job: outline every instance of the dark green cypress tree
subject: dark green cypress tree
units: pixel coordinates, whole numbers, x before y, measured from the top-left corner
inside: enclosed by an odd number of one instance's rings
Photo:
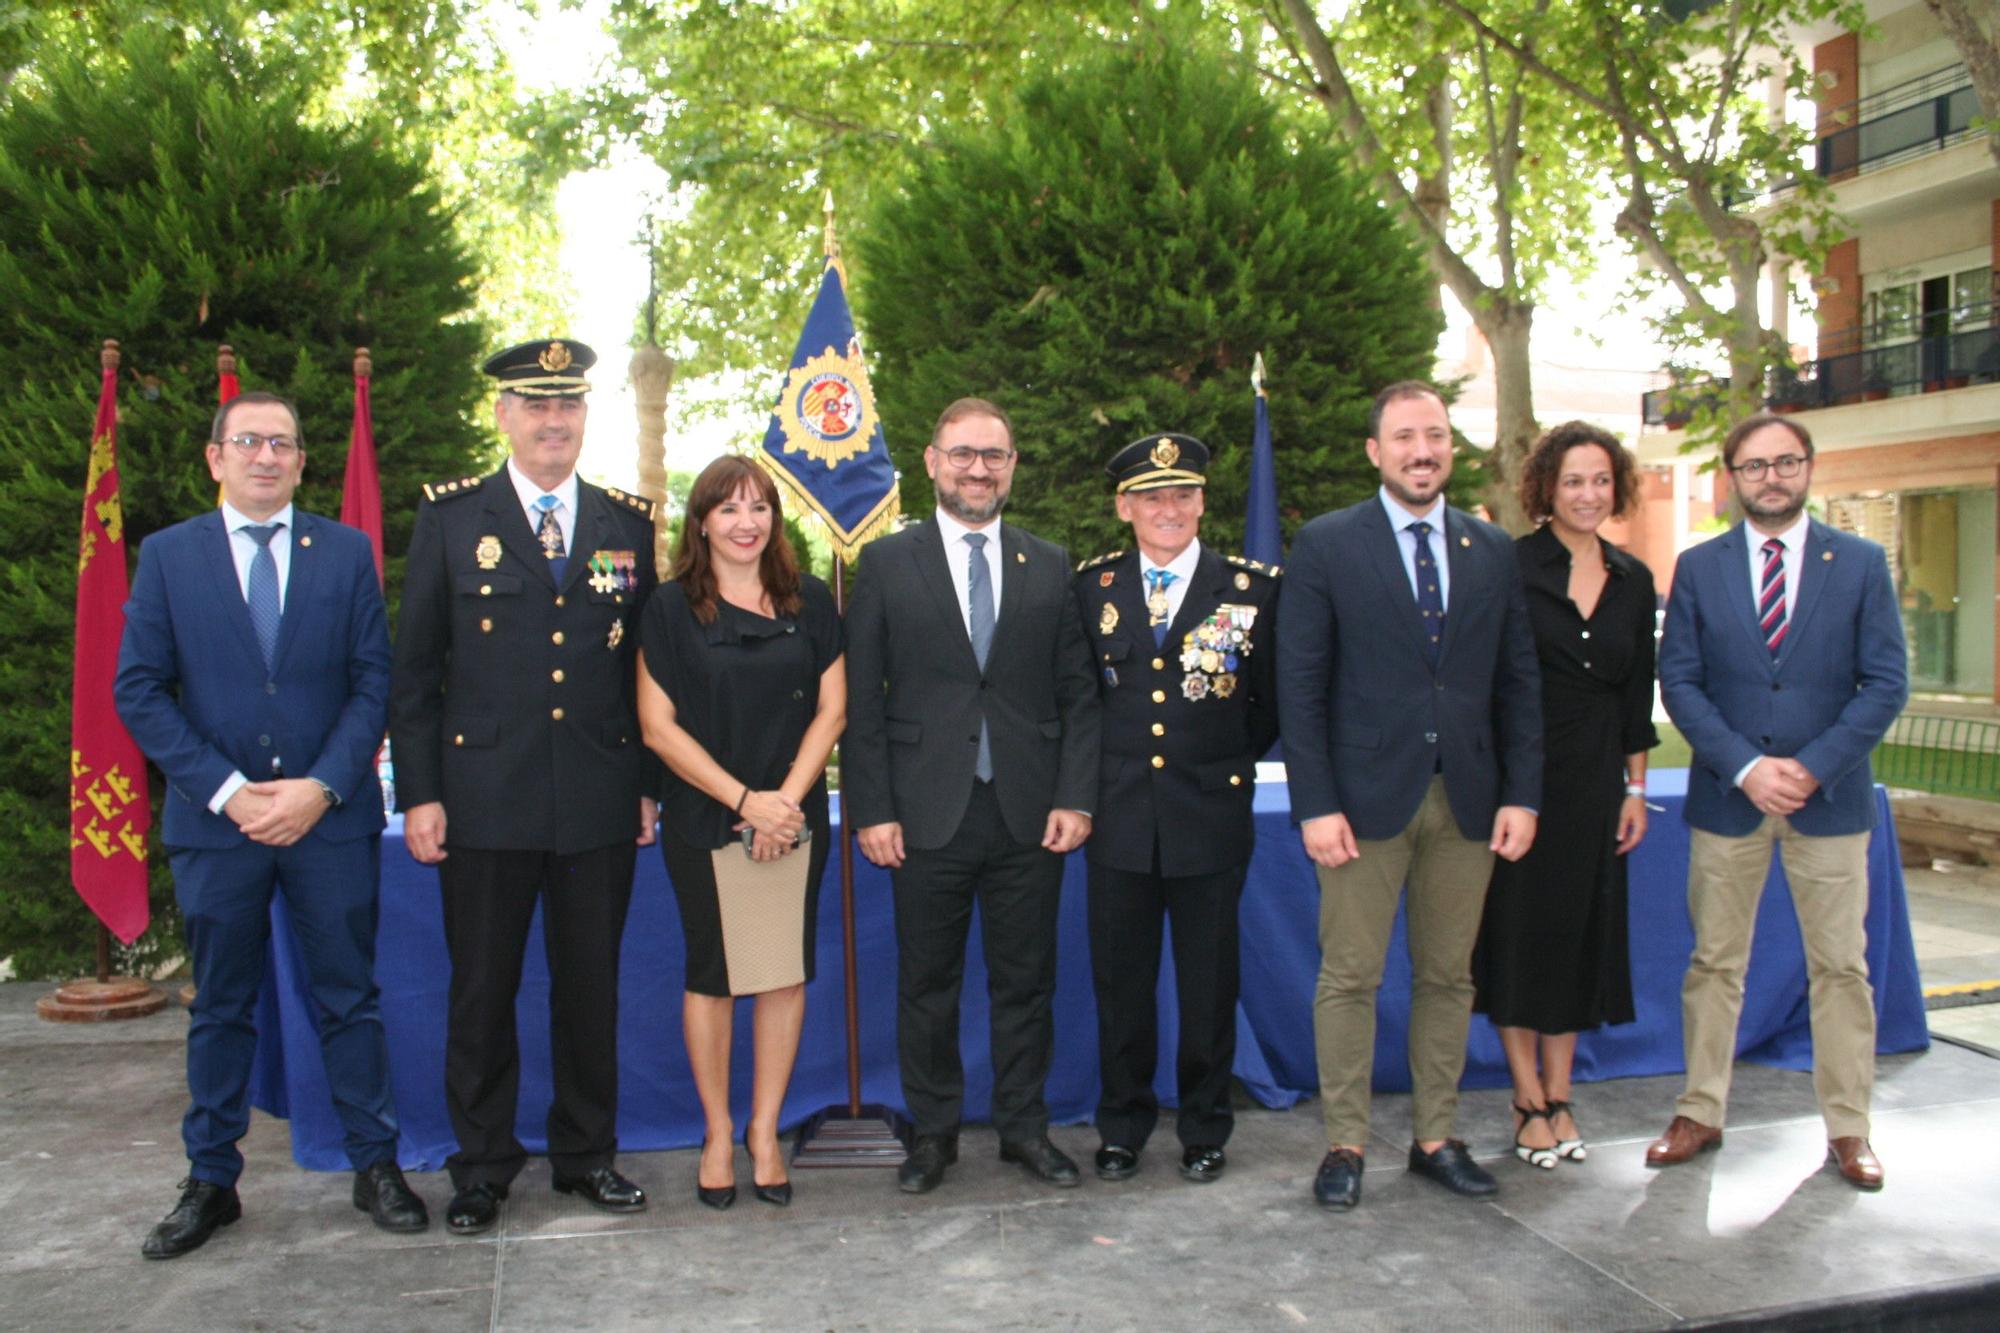
[[[67,756],[77,537],[102,338],[122,342],[119,456],[129,553],[149,533],[214,504],[215,490],[201,453],[216,404],[216,345],[234,345],[244,388],[272,389],[299,402],[308,451],[300,506],[337,516],[352,408],[351,360],[357,343],[373,350],[372,394],[393,596],[421,480],[464,473],[488,447],[473,413],[484,395],[476,364],[485,338],[469,316],[476,270],[421,166],[369,123],[329,124],[315,114],[316,82],[292,55],[212,32],[194,42],[169,28],[137,24],[117,45],[89,56],[50,59],[8,92],[0,109],[0,368],[10,407],[0,415],[0,613],[9,648],[0,658],[0,905],[0,951],[24,977],[72,972],[88,964],[94,926],[68,881]],[[155,850],[154,927],[137,949],[141,963],[179,950],[163,858]]]
[[[1031,77],[992,123],[950,133],[913,163],[906,184],[879,204],[857,249],[855,279],[881,412],[904,483],[904,510],[921,516],[933,503],[920,455],[937,412],[960,395],[988,396],[1009,411],[1023,455],[1008,512],[1024,526],[1087,555],[1130,539],[1113,514],[1102,464],[1117,448],[1151,430],[1191,432],[1214,449],[1203,534],[1211,546],[1235,550],[1244,522],[1254,412],[1249,374],[1254,354],[1265,352],[1283,531],[1364,494],[1376,483],[1363,451],[1368,403],[1381,384],[1429,374],[1441,321],[1413,242],[1332,147],[1283,123],[1242,58],[1163,18],[1158,31]]]

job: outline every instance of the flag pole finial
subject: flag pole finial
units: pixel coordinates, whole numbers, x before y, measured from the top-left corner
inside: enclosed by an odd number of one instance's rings
[[[354,375],[359,379],[366,379],[372,377],[372,359],[369,348],[365,346],[358,346],[355,353],[354,364]]]
[[[1265,373],[1265,368],[1262,352],[1255,353],[1251,378],[1253,389],[1260,397],[1264,394],[1263,384]]]
[[[237,365],[233,348],[230,344],[224,343],[218,345],[216,361],[218,376],[228,376],[237,374]]]
[[[114,370],[119,367],[122,357],[118,340],[108,338],[103,340],[100,356],[102,368],[106,370]]]
[[[825,256],[831,260],[839,258],[839,247],[836,235],[834,219],[836,210],[832,192],[829,186],[824,192],[823,201],[824,224],[823,243]]]

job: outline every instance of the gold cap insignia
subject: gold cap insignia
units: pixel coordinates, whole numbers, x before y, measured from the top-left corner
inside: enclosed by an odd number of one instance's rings
[[[1158,467],[1165,469],[1174,467],[1179,460],[1180,448],[1170,440],[1162,438],[1154,445],[1149,455],[1151,461]]]
[[[572,358],[568,348],[560,341],[550,342],[548,347],[540,353],[537,359],[541,368],[550,373],[558,373],[570,367]]]

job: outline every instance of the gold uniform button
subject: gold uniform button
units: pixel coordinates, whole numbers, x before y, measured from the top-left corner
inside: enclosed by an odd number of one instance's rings
[[[1155,703],[1164,703],[1166,696],[1164,691],[1155,689],[1152,693],[1152,701]]]
[[[559,668],[552,671],[552,680],[556,683],[562,683],[565,677],[565,672]]]
[[[552,633],[552,642],[557,645],[564,644],[564,633],[559,630]]]
[[[1151,725],[1152,734],[1156,736],[1161,736],[1165,734],[1165,729],[1163,724],[1156,722]]]
[[[1161,657],[1156,657],[1151,660],[1151,665],[1154,670],[1160,670],[1165,668],[1165,662]]]
[[[559,608],[565,606],[565,598],[561,595],[557,595],[554,600],[554,605]]]
[[[1164,768],[1166,762],[1163,756],[1156,755],[1151,758],[1151,765],[1156,769],[1160,769]]]
[[[480,592],[482,596],[490,596],[492,591],[491,585],[481,585]]]
[[[491,633],[493,626],[493,621],[489,618],[482,618],[480,624],[482,632]]]
[[[1229,779],[1230,785],[1234,787],[1241,785],[1241,779],[1240,775],[1232,774]]]
[[[464,738],[462,734],[454,735],[454,744],[460,746],[464,745]]]
[[[559,721],[563,719],[564,715],[564,709],[560,707],[556,707],[552,711],[551,715],[553,719]]]

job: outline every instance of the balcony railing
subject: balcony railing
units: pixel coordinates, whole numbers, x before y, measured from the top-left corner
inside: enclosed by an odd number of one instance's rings
[[[1901,395],[1952,389],[1968,385],[2000,382],[2000,329],[1986,327],[1811,360],[1799,372],[1776,372],[1770,378],[1763,401],[1772,410],[1782,412],[1819,409]],[[1642,419],[1646,425],[1674,429],[1684,426],[1697,408],[1718,405],[1730,387],[1730,379],[1724,377],[1652,391],[1642,396]]]
[[[1815,168],[1822,177],[1831,177],[1882,165],[1919,151],[1940,148],[1972,132],[1972,121],[1978,112],[1975,90],[1968,83],[1827,135],[1816,142]]]
[[[1992,302],[1967,302],[1956,306],[1880,320],[1876,323],[1820,332],[1818,339],[1818,349],[1822,356],[1833,356],[1901,343],[1923,336],[1934,336],[1988,326],[1994,323],[1995,306]]]

